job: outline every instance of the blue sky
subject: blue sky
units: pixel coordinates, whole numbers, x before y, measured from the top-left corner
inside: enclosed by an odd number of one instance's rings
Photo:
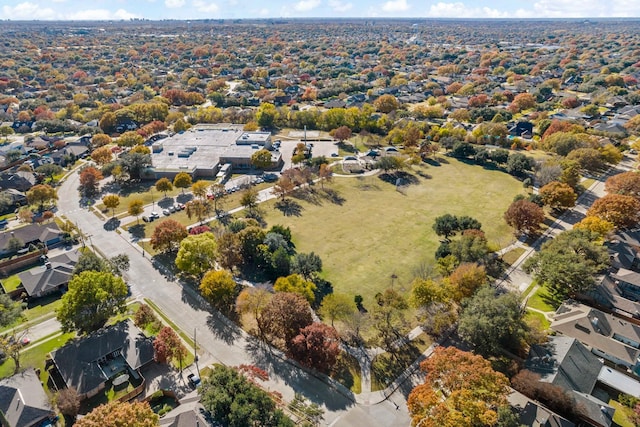
[[[244,18],[317,17],[437,17],[460,18],[538,18],[595,17],[640,17],[640,0],[462,0],[440,1],[418,0],[91,0],[0,0],[0,19],[80,20],[127,19],[134,18],[165,19]]]

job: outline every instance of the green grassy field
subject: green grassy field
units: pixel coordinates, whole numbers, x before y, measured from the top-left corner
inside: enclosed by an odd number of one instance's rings
[[[530,297],[527,303],[527,306],[546,312],[555,312],[560,305],[560,303],[552,299],[547,290],[544,286],[541,286],[534,295]]]
[[[2,286],[4,289],[6,293],[12,292],[12,291],[16,290],[21,283],[21,281],[17,274],[15,274],[10,276],[3,280],[2,281]]]
[[[392,273],[396,275],[395,285],[402,290],[408,290],[417,270],[425,266],[434,264],[434,253],[440,242],[432,229],[435,217],[447,213],[472,216],[481,222],[490,242],[504,247],[509,243],[512,231],[501,217],[515,196],[523,191],[522,184],[514,178],[502,172],[463,163],[448,157],[440,166],[427,166],[414,169],[417,185],[410,185],[403,193],[396,191],[395,186],[383,181],[376,176],[355,178],[340,178],[325,187],[336,194],[331,197],[327,196],[318,185],[314,186],[316,200],[307,201],[294,199],[299,205],[299,212],[289,216],[274,208],[275,200],[261,205],[268,225],[279,224],[290,226],[296,248],[300,252],[314,252],[322,256],[324,277],[333,283],[335,291],[370,296],[390,286]]]
[[[631,420],[633,410],[629,408],[624,406],[615,400],[611,400],[607,403],[616,409],[614,415],[613,420],[615,424],[621,427],[634,427],[635,425]]]

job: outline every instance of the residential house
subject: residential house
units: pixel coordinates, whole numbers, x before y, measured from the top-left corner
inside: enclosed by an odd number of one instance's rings
[[[529,122],[520,121],[511,125],[509,128],[509,134],[513,136],[525,138],[530,139],[533,135],[533,123]]]
[[[18,239],[24,243],[24,247],[31,245],[37,245],[42,244],[49,248],[53,247],[61,243],[63,234],[56,223],[51,223],[42,225],[36,224],[31,224],[0,233],[0,256],[8,254],[7,246],[10,240],[14,238]]]
[[[148,338],[135,326],[131,320],[127,320],[112,326],[103,328],[85,337],[75,339],[61,348],[51,352],[51,360],[65,387],[74,387],[82,400],[96,395],[107,387],[107,384],[123,374],[136,379],[141,379],[140,369],[153,361],[154,352],[152,340]]]
[[[192,427],[196,426],[205,427],[211,425],[207,420],[205,408],[200,403],[198,397],[197,400],[191,400],[183,402],[180,405],[169,412],[160,420],[160,427]]]
[[[77,251],[68,251],[51,258],[43,266],[31,269],[18,274],[21,281],[21,286],[18,290],[22,289],[29,297],[40,297],[60,290],[67,285],[72,277],[73,271],[78,261],[79,255]]]
[[[638,254],[640,247],[640,231],[634,230],[618,231],[615,236],[607,244],[611,266],[608,274],[604,276],[596,288],[585,295],[581,295],[580,299],[614,313],[623,316],[640,318],[640,280],[640,258]]]
[[[86,158],[90,153],[90,149],[88,145],[84,143],[78,142],[68,144],[61,150],[64,155],[68,155],[75,159]]]
[[[596,309],[573,301],[567,301],[558,308],[551,324],[551,329],[566,336],[575,338],[589,348],[595,355],[603,358],[614,364],[629,370],[636,375],[640,375],[640,326]]]
[[[517,391],[513,390],[507,398],[510,405],[519,414],[519,424],[529,427],[574,427],[575,424],[548,409],[533,401]]]
[[[40,379],[34,369],[28,369],[10,377],[0,380],[0,411],[2,415],[2,421],[0,425],[10,427],[24,427],[39,426],[44,424],[46,420],[53,420],[55,416],[55,412],[51,406],[50,400],[42,386]]]
[[[36,184],[37,180],[35,176],[32,172],[22,171],[16,171],[18,172],[6,173],[0,174],[0,189],[14,189],[19,191],[24,192],[28,191],[32,186]]]
[[[525,363],[525,368],[539,375],[542,381],[550,383],[569,391],[573,390],[585,393],[591,393],[596,385],[597,379],[603,364],[600,360],[575,338],[563,336],[552,336],[546,344],[531,346],[528,357]]]

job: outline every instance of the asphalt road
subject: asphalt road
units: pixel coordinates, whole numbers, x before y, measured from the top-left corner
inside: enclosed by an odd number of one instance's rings
[[[371,406],[354,404],[353,396],[346,396],[334,387],[284,361],[236,326],[217,315],[199,296],[160,271],[161,266],[157,266],[124,236],[119,234],[94,214],[81,206],[78,192],[79,178],[77,173],[72,173],[58,189],[58,212],[75,223],[89,239],[90,243],[107,257],[123,253],[129,256],[131,266],[125,277],[130,286],[133,297],[151,299],[181,330],[191,334],[197,328],[198,345],[204,353],[200,355],[200,368],[212,362],[220,362],[226,365],[254,364],[269,372],[270,379],[266,384],[269,390],[280,392],[286,401],[294,399],[294,393],[300,393],[312,402],[316,403],[325,409],[324,425],[345,426],[360,426],[366,413],[369,427],[396,425],[409,425],[410,421],[405,403],[405,396],[408,392],[408,387],[401,388],[384,402]]]
[[[533,245],[524,252],[519,258],[507,271],[501,280],[497,281],[498,286],[503,286],[514,291],[524,292],[528,288],[532,281],[532,277],[522,269],[524,262],[531,256],[539,250],[542,244],[562,232],[568,230],[572,229],[574,224],[580,221],[586,216],[586,212],[596,200],[602,197],[606,194],[605,187],[605,182],[608,177],[620,173],[632,170],[635,161],[632,157],[625,156],[623,160],[617,165],[611,168],[607,173],[600,177],[577,199],[575,207],[569,210],[558,218]]]

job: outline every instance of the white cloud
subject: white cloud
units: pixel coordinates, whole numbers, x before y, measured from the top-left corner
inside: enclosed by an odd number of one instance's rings
[[[118,9],[113,15],[114,19],[118,19],[127,20],[137,18],[141,18],[141,16],[133,13],[131,13],[123,9]]]
[[[165,6],[168,8],[179,8],[185,5],[185,0],[165,0]]]
[[[114,12],[106,9],[86,9],[67,14],[64,15],[63,19],[74,20],[127,20],[135,18],[140,18],[140,16],[129,12],[123,9],[119,9]]]
[[[262,8],[256,11],[256,15],[263,17],[265,17],[269,15],[269,9],[265,8]]]
[[[392,12],[390,13],[398,12],[402,12],[407,11],[410,7],[406,0],[390,0],[392,1],[388,1],[382,6],[382,10],[385,12]]]
[[[55,11],[50,8],[44,8],[37,4],[29,2],[22,2],[13,7],[9,6],[2,6],[2,15],[4,19],[19,20],[27,20],[40,19],[44,20],[55,19],[57,18]]]
[[[301,0],[293,6],[294,10],[298,11],[299,12],[304,12],[312,10],[316,8],[321,4],[321,0]]]
[[[449,3],[439,2],[436,4],[431,6],[426,15],[430,17],[445,18],[504,18],[508,17],[508,13],[487,7],[477,8],[469,7],[461,2]]]
[[[215,3],[207,3],[204,1],[200,0],[196,0],[193,2],[193,6],[200,12],[209,13],[216,13],[220,10],[219,9],[218,5]]]
[[[560,18],[575,17],[637,17],[640,13],[640,2],[633,0],[612,0],[605,2],[597,0],[584,0],[580,2],[579,7],[576,7],[576,3],[570,0],[539,0],[534,2],[533,7],[533,13],[540,17],[556,17]]]
[[[342,1],[338,0],[329,0],[329,5],[334,11],[339,12],[345,12],[353,8],[353,4],[349,2],[347,3],[343,3]]]

